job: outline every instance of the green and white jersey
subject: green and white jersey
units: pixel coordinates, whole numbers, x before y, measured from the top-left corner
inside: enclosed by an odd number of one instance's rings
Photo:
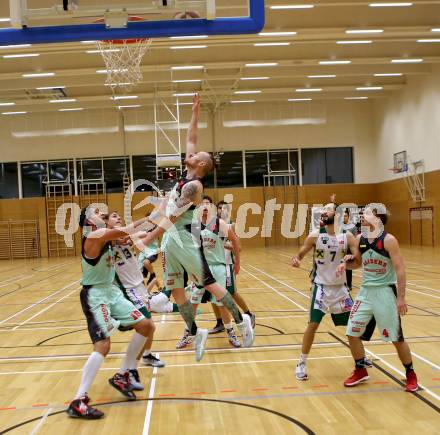
[[[84,237],[82,241],[82,254],[81,258],[82,266],[82,277],[80,282],[84,286],[111,287],[115,277],[114,257],[111,244],[106,244],[97,258],[91,259],[86,258],[84,250],[84,245],[86,238]]]
[[[347,236],[345,232],[343,233],[331,235],[327,233],[326,228],[322,227],[317,237],[314,255],[314,264],[311,276],[314,283],[333,286],[344,284],[346,281],[345,273],[338,277],[336,275],[336,269],[346,254],[347,250]]]
[[[175,214],[176,207],[176,203],[180,197],[183,186],[189,182],[197,180],[201,182],[203,181],[199,178],[189,179],[182,177],[176,184],[173,189],[170,193],[169,199],[167,204],[166,213],[168,217]],[[180,215],[175,224],[175,228],[179,231],[180,230],[188,230],[188,226],[192,226],[194,215],[196,208],[193,204],[190,208],[181,215]]]
[[[220,228],[219,218],[217,218],[205,226],[202,222],[201,229],[201,235],[203,251],[207,262],[209,265],[222,264],[226,265],[225,251],[222,239],[219,234]]]
[[[389,254],[384,247],[384,240],[387,234],[386,232],[383,232],[381,236],[370,243],[368,239],[362,236],[360,239],[360,250],[362,257],[363,278],[362,283],[363,288],[371,286],[378,287],[384,287],[397,284],[397,276]]]
[[[117,241],[114,247],[114,255],[116,272],[119,280],[125,289],[129,289],[137,287],[139,284],[143,283],[143,276],[139,268],[135,251],[131,245],[127,244],[121,244]]]
[[[228,265],[235,264],[235,260],[234,256],[233,251],[228,249],[224,249],[225,253],[226,264]],[[222,238],[224,243],[229,242],[231,241],[226,237],[224,237]],[[231,221],[229,224],[229,225],[233,225],[235,223]]]
[[[351,232],[355,237],[358,233],[358,231],[356,225],[350,222],[346,224],[342,223],[341,226],[341,230],[347,232]]]

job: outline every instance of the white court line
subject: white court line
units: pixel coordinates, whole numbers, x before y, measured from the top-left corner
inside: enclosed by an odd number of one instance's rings
[[[400,375],[405,378],[406,376],[402,371],[398,369],[394,366],[378,356],[380,354],[376,354],[365,348],[366,351],[375,358],[379,360],[385,365]],[[418,381],[418,385],[422,388],[423,388],[425,392],[434,398],[440,401],[440,396],[436,394],[424,385],[419,382]]]
[[[174,368],[200,366],[232,365],[267,363],[299,361],[299,358],[288,358],[284,359],[262,360],[238,361],[228,361],[222,362],[200,363],[172,364],[167,365],[163,370],[167,368]],[[0,376],[4,375],[31,374],[29,375],[42,374],[71,373],[78,373],[83,371],[82,367],[81,369],[48,370],[4,372],[0,372]],[[352,358],[352,355],[340,355],[338,356],[308,357],[308,360],[315,360],[340,359]],[[99,371],[112,371],[119,370],[121,367],[102,367]],[[397,355],[396,353],[381,353],[376,355],[384,356]],[[141,367],[137,368],[140,370],[150,370],[150,367]]]
[[[424,295],[432,298],[439,299],[440,299],[440,296],[437,296],[426,293],[416,290],[408,288],[407,287],[407,291],[409,291]]]
[[[73,261],[69,261],[60,264],[56,264],[48,267],[47,268],[43,268],[35,269],[34,270],[38,272],[45,272],[55,270],[64,266],[67,264],[71,264],[75,262]]]
[[[279,283],[284,286],[289,288],[299,294],[308,299],[310,299],[310,296],[293,287],[288,284],[284,282],[279,280],[272,275],[269,274],[260,269],[249,264],[248,266],[253,268],[254,269],[267,276],[273,280]]]
[[[37,302],[32,304],[7,318],[0,321],[0,324],[2,324],[22,313],[27,311],[31,309],[42,302],[59,293],[72,286],[73,285],[78,283],[78,281],[73,281],[73,282],[54,292],[48,296],[42,299]]]
[[[276,289],[270,285],[266,283],[259,278],[254,275],[250,272],[248,271],[242,266],[241,268],[243,271],[262,283],[272,290],[277,294],[285,299],[289,300],[292,303],[305,311],[308,311],[305,307],[291,299],[287,296],[280,292]],[[248,265],[252,268],[254,266]]]
[[[21,323],[13,328],[12,327],[12,331],[16,330],[20,327],[41,314],[47,311],[58,303],[62,301],[64,299],[80,289],[82,287],[77,287],[66,295],[62,297],[50,305],[44,308]]]
[[[38,423],[35,427],[30,434],[31,435],[36,435],[45,423],[50,413],[54,409],[51,407],[49,407],[44,413],[38,422]]]
[[[34,274],[30,274],[32,275],[18,275],[7,280],[2,280],[3,284],[0,285],[0,288],[3,287],[10,285],[34,276]],[[17,279],[14,279],[18,277],[21,277]]]
[[[151,422],[151,418],[153,406],[153,401],[148,399],[143,429],[142,434],[143,435],[148,435]],[[153,371],[153,375],[150,386],[149,394],[148,398],[151,399],[154,397],[155,391],[156,382],[156,378],[158,367],[154,367]],[[156,353],[156,358],[159,358],[159,353]]]
[[[408,281],[408,284],[419,288],[431,290],[438,293],[440,292],[440,289],[437,289],[430,287],[417,284],[414,283],[412,279],[411,281]]]
[[[412,351],[411,350],[411,354],[415,356],[417,358],[426,363],[437,370],[440,370],[440,366],[421,356]]]

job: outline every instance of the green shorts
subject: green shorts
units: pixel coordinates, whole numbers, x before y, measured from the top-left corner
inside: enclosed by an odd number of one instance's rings
[[[184,288],[184,272],[186,271],[189,280],[200,286],[205,286],[217,282],[211,273],[199,241],[187,230],[182,229],[172,233],[167,236],[163,251],[164,273],[164,281],[167,290],[172,290],[178,288]]]
[[[124,296],[121,290],[115,284],[107,287],[96,286],[88,287],[83,287],[80,293],[80,297],[82,308],[87,320],[89,334],[93,343],[110,337],[113,332],[117,330],[119,326],[126,327],[132,326],[144,319],[144,315],[128,300]]]
[[[233,295],[236,291],[236,278],[234,270],[234,265],[232,264],[228,264],[230,265],[226,265],[226,288],[231,295]]]
[[[330,312],[333,322],[335,326],[347,326],[348,321],[353,302],[348,289],[345,285],[333,286],[329,286],[313,283],[309,322],[320,323],[322,319],[327,312]]]
[[[375,287],[372,286],[368,287],[361,287],[350,314],[346,333],[348,336],[359,337],[363,335],[373,315],[381,335],[381,339],[386,342],[403,342],[404,338],[401,326],[400,317],[397,310],[396,290],[395,286]]]
[[[213,265],[209,265],[210,270],[216,282],[223,287],[227,286],[226,285],[226,268],[224,264],[217,264]],[[203,296],[207,290],[203,287],[198,287],[194,284],[191,289],[191,296],[190,300],[192,304],[198,304],[202,303]],[[218,306],[224,306],[221,302],[217,301],[214,295],[211,295],[210,302]]]

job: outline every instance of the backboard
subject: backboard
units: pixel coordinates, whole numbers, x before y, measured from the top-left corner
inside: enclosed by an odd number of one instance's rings
[[[168,37],[257,33],[261,31],[264,26],[265,9],[264,0],[55,0],[9,0],[9,15],[11,19],[11,28],[0,29],[0,45],[70,42],[94,40]],[[137,22],[129,21],[132,16],[143,18]]]

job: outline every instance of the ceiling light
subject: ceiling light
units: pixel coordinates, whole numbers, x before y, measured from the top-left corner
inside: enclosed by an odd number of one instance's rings
[[[404,74],[400,73],[378,73],[373,75],[376,77],[394,77],[401,76]]]
[[[430,39],[420,39],[416,41],[419,43],[438,43],[440,42],[440,38],[432,38]]]
[[[114,100],[118,100],[133,99],[137,99],[138,97],[139,96],[131,95],[128,95],[124,96],[112,96],[111,99]]]
[[[48,77],[55,76],[55,73],[51,72],[49,74],[49,72],[47,73],[34,73],[22,74],[22,77],[27,78],[33,78],[44,77]]]
[[[370,3],[369,6],[372,7],[408,7],[413,5],[413,3],[411,2],[395,2],[391,3],[387,2],[381,2],[379,3]]]
[[[243,77],[239,79],[245,81],[254,80],[266,80],[270,79],[270,77],[264,76],[260,77]]]
[[[172,46],[169,48],[173,50],[188,49],[195,49],[206,48],[209,46],[205,45],[182,45],[180,46]]]
[[[299,4],[297,5],[276,5],[270,6],[270,9],[275,10],[297,9],[311,9],[315,7],[313,4]]]
[[[140,105],[120,105],[119,107],[118,105],[118,109],[129,108],[138,108],[142,106]]]
[[[278,63],[276,62],[270,62],[266,63],[248,63],[244,65],[247,67],[263,67],[278,66]]]
[[[433,28],[432,27],[431,32],[440,32],[440,28]]]
[[[381,86],[365,86],[361,87],[357,87],[356,90],[361,91],[370,91],[381,90],[384,88]]]
[[[0,102],[0,106],[13,106],[16,104],[13,102]]]
[[[321,92],[322,90],[322,88],[299,88],[294,91],[296,92]]]
[[[259,36],[290,36],[295,35],[298,33],[294,31],[280,31],[278,32],[263,32],[259,33]]]
[[[255,100],[233,100],[230,102],[234,104],[247,103],[254,103],[257,101]]]
[[[312,75],[306,76],[309,78],[336,78],[336,75],[330,74],[328,75]]]
[[[351,64],[351,61],[349,60],[330,60],[326,61],[320,61],[319,64],[322,65],[336,65]]]
[[[395,59],[391,60],[391,63],[419,63],[423,62],[423,59],[419,58],[415,58],[411,59],[409,58],[405,58],[403,59]]]
[[[208,35],[194,35],[190,36],[176,36],[170,37],[170,39],[174,39],[178,40],[179,39],[203,39],[208,38]]]
[[[338,43],[337,44],[343,45],[354,44],[371,44],[372,42],[372,40],[341,40],[336,42]]]
[[[58,109],[58,111],[62,112],[77,111],[81,111],[85,109],[83,108],[61,108],[63,109]]]
[[[271,46],[289,46],[292,44],[289,42],[271,42],[267,43],[256,43],[252,44],[256,47]]]
[[[308,101],[312,101],[312,98],[291,98],[293,99],[288,99],[289,102],[297,102]]]
[[[171,67],[171,70],[199,70],[204,68],[204,66],[202,65],[191,65],[187,66],[175,66]]]
[[[171,82],[176,83],[191,83],[202,82],[202,80],[200,79],[190,79],[186,80],[174,80]]]
[[[263,92],[260,90],[243,90],[241,91],[235,91],[234,94],[259,94]]]
[[[385,31],[382,29],[350,29],[345,31],[346,34],[377,34],[382,33]]]
[[[16,112],[2,112],[2,115],[16,115],[25,114],[28,112],[24,111],[18,111]]]
[[[19,44],[17,45],[6,45],[0,46],[0,49],[7,49],[22,48],[26,48],[31,46],[31,44]]]
[[[348,100],[365,100],[369,98],[365,96],[361,96],[359,97],[346,97],[343,99]]]
[[[49,103],[61,103],[76,102],[77,100],[73,98],[67,98],[63,99],[59,99],[49,100]]]
[[[173,96],[176,97],[181,97],[192,96],[196,95],[196,92],[190,92],[186,93],[174,93]]]
[[[103,52],[107,53],[114,52],[119,52],[122,50],[118,48],[113,48],[113,49],[91,50],[87,50],[86,53],[91,54],[99,54]]]
[[[0,22],[10,22],[10,18],[0,18]]]
[[[24,54],[19,54],[3,55],[3,58],[23,58],[32,57],[36,57],[40,56],[40,54],[34,53],[22,53]]]
[[[45,87],[38,87],[35,89],[40,90],[52,90],[61,89],[65,89],[65,86],[49,86]]]

